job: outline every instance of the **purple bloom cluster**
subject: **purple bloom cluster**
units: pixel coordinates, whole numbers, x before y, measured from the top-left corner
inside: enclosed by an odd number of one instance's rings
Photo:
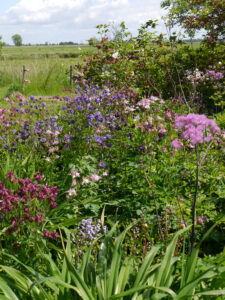
[[[213,70],[208,70],[205,75],[206,78],[212,81],[217,80],[223,79],[224,77],[223,73],[221,72],[216,72]]]
[[[97,143],[102,145],[103,143],[111,138],[111,135],[107,134],[106,136],[100,136],[95,134],[94,133],[93,138],[96,142]]]
[[[101,235],[102,229],[101,224],[101,220],[99,219],[96,221],[95,222],[91,216],[89,219],[83,219],[79,225],[79,232],[85,240],[89,240],[91,241],[97,238]],[[106,232],[107,229],[105,225],[102,231]]]
[[[193,114],[189,114],[186,116],[177,116],[175,120],[174,126],[176,130],[183,130],[183,132],[181,136],[184,140],[188,140],[190,141],[190,145],[195,145],[198,143],[208,142],[211,140],[212,134],[220,133],[220,129],[217,125],[214,120],[210,119],[208,119],[205,115]],[[179,149],[181,145],[180,142],[173,140],[172,145],[174,147]],[[179,147],[178,146],[179,143]]]

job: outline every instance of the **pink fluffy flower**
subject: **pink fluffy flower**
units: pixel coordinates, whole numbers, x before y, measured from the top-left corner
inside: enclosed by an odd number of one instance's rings
[[[183,132],[181,136],[184,140],[190,140],[190,144],[192,145],[196,145],[198,143],[209,142],[211,139],[212,134],[215,134],[220,132],[220,128],[219,128],[214,120],[210,119],[208,119],[205,115],[193,114],[189,114],[186,116],[177,116],[175,120],[174,126],[176,130],[183,130]]]
[[[180,149],[183,147],[183,143],[176,138],[172,141],[171,146],[175,148]]]

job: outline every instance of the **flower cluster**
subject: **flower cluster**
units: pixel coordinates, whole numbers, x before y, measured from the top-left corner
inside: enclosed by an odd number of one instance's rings
[[[38,182],[33,182],[30,178],[20,179],[12,172],[9,172],[6,176],[10,182],[14,186],[10,189],[5,187],[3,182],[0,183],[0,213],[2,217],[3,223],[2,223],[5,227],[9,226],[8,233],[17,232],[21,226],[25,226],[30,223],[42,223],[43,218],[48,210],[54,208],[58,205],[55,200],[58,193],[58,188],[54,186],[50,187],[46,185],[37,183],[43,179],[40,173],[35,174],[34,178]]]
[[[89,219],[83,219],[79,225],[79,233],[82,237],[84,239],[91,241],[101,236],[102,231],[101,220],[99,219],[96,221],[95,222],[91,216]],[[103,228],[104,233],[107,229],[105,225]]]
[[[50,231],[46,229],[45,230],[45,231],[43,235],[44,238],[47,238],[53,240],[57,239],[59,235],[56,231]]]
[[[158,102],[162,104],[164,103],[163,99],[157,98],[159,97],[152,96],[149,98],[144,98],[140,100],[137,104],[137,105],[142,107],[146,109],[150,109],[150,105],[156,103],[154,102]]]
[[[77,195],[77,192],[74,187],[80,188],[79,187],[80,185],[84,185],[88,184],[92,182],[97,182],[102,179],[102,176],[109,176],[108,175],[108,173],[106,171],[101,173],[103,174],[100,176],[97,174],[98,170],[96,170],[96,173],[92,173],[88,176],[81,176],[78,170],[77,169],[73,169],[70,174],[72,178],[71,188],[67,191],[67,195],[66,198],[69,199],[70,199]],[[101,162],[97,165],[100,169],[104,169],[106,167],[106,163],[105,162]],[[78,179],[79,178],[81,179]]]
[[[193,72],[189,70],[187,72],[186,70],[187,80],[189,81],[193,84],[197,84],[204,79],[204,73],[200,71],[198,70],[200,69],[195,69]]]
[[[208,142],[211,140],[212,134],[215,134],[220,132],[220,128],[219,128],[214,120],[210,119],[208,119],[205,115],[193,114],[189,114],[186,116],[178,116],[175,118],[175,122],[174,124],[175,130],[183,130],[183,132],[181,136],[182,139],[191,141],[190,142],[190,146],[194,146],[198,143]],[[181,148],[182,146],[182,142],[178,141],[178,139],[174,139],[176,140],[173,140],[171,145],[176,148]]]
[[[224,78],[224,76],[222,72],[217,72],[213,70],[208,70],[205,75],[205,78],[211,81],[219,80]]]
[[[224,78],[224,76],[222,72],[217,72],[213,70],[207,70],[206,73],[202,72],[197,69],[196,68],[193,72],[188,70],[189,71],[186,71],[187,78],[192,84],[196,84],[196,85],[200,83],[200,82],[204,80],[215,81],[220,80]]]

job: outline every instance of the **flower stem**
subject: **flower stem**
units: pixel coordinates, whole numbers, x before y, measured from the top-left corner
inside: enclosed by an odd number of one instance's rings
[[[195,191],[192,203],[192,209],[191,213],[192,217],[192,223],[191,240],[191,255],[194,249],[195,237],[195,228],[196,210],[196,205],[198,189],[199,177],[199,154],[198,149],[196,144],[195,148],[196,154],[196,174],[195,187]]]

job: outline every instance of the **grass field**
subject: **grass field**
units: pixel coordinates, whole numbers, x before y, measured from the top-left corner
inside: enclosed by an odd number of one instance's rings
[[[87,56],[95,50],[87,45],[80,45],[78,46],[41,46],[3,47],[2,52],[2,57],[0,63],[0,97],[2,98],[7,96],[12,92],[21,91],[22,71],[23,65],[32,71],[26,73],[26,79],[31,82],[25,84],[24,94],[28,96],[31,95],[57,95],[62,93],[61,89],[70,87],[69,72],[70,65],[75,65],[83,62],[83,58]]]

